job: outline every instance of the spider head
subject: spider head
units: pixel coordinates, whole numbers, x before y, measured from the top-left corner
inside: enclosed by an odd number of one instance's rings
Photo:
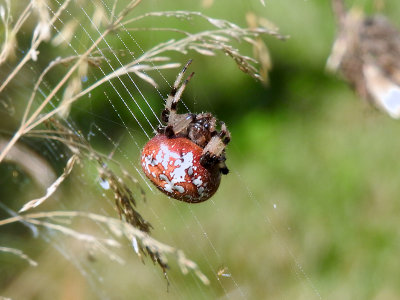
[[[188,131],[188,135],[189,139],[201,147],[204,148],[211,139],[217,132],[215,130],[216,121],[214,117],[209,113],[202,113],[204,114],[199,114],[195,116],[195,121],[189,125]]]

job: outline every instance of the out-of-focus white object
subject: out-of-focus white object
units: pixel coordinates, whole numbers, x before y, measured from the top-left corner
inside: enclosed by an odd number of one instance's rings
[[[366,17],[361,11],[354,9],[346,11],[342,0],[332,0],[333,8],[337,21],[338,27],[338,33],[330,55],[327,62],[327,68],[332,71],[339,71],[361,97],[368,100],[380,109],[384,111],[394,118],[400,118],[400,33],[383,15],[377,15]]]

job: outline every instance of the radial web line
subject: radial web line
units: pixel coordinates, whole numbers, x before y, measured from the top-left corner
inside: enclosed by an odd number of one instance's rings
[[[179,244],[176,240],[176,238],[172,235],[170,231],[165,228],[165,224],[164,224],[159,216],[150,205],[150,210],[153,215],[154,215],[156,219],[159,224],[158,228],[163,229],[163,235],[170,243],[174,245],[178,245]],[[204,299],[208,299],[207,298],[203,289],[202,288],[201,284],[193,272],[190,272],[189,276],[190,276],[195,283],[197,288],[202,294]],[[189,290],[187,286],[183,284],[184,288],[188,291]]]
[[[123,119],[111,100],[105,92],[105,95],[111,105],[119,118],[123,124],[123,125],[128,132],[135,144],[138,149],[140,150],[141,148],[138,144],[131,131]],[[153,189],[150,186],[144,178],[142,172],[138,170],[138,169],[128,157],[126,153],[124,153],[118,146],[118,149],[131,164],[139,175],[151,190]],[[104,131],[100,132],[111,142],[112,142],[114,146],[115,144],[110,137],[106,135]],[[74,47],[69,43],[70,48],[74,51],[77,56],[79,54],[78,53]],[[67,124],[69,124],[70,128],[74,130],[78,135],[78,133],[74,127],[68,121]],[[59,33],[61,32],[53,25],[54,29]],[[86,31],[84,32],[90,37],[89,33]],[[75,37],[81,44],[83,47],[84,45],[79,41],[80,40]],[[60,18],[59,21],[63,24],[64,24],[62,20]],[[56,99],[59,100],[58,96],[55,96]],[[66,10],[70,15],[72,17],[68,10]],[[99,129],[101,128],[97,126],[98,130]],[[96,77],[94,79],[98,80]],[[54,109],[54,107],[56,106],[52,105]],[[51,8],[48,9],[51,11]],[[47,95],[43,95],[44,97]],[[105,75],[104,71],[103,74]]]
[[[208,235],[201,224],[198,218],[194,213],[191,207],[189,207],[191,214],[195,220],[196,222],[203,232],[208,244],[210,245],[213,251],[216,255],[219,261],[221,261],[221,256],[218,252],[217,250],[208,236]],[[246,297],[242,290],[235,279],[234,278],[232,273],[231,278],[233,282],[234,282],[234,284],[239,291],[242,298],[245,299],[246,299]],[[218,270],[213,270],[219,283],[220,281],[217,274]],[[225,293],[226,294],[227,294],[226,290]]]
[[[129,31],[129,30],[126,29],[125,25],[122,24],[121,28],[126,32],[131,39],[140,50],[142,54],[145,54],[145,52],[138,42],[136,40]],[[156,69],[158,73],[168,85],[171,90],[172,86],[162,73],[161,70],[156,67],[153,61],[151,61],[152,66]],[[124,45],[125,47],[131,55],[133,59],[137,59],[136,58],[129,50],[125,43],[120,37],[118,33],[117,34],[118,36],[121,41]],[[160,96],[164,103],[166,102],[166,96],[165,98],[156,86],[155,88],[157,92]],[[188,107],[184,102],[182,99],[180,101],[188,112],[190,113],[191,112]],[[110,9],[103,0],[101,0],[105,7],[110,11]],[[158,121],[160,125],[162,123],[161,122],[158,116],[159,115],[155,115]],[[154,115],[154,112],[152,108],[151,108],[152,111]],[[143,73],[147,74],[144,70]]]
[[[136,171],[141,178],[142,178],[143,182],[145,182],[147,186],[150,190],[154,190],[153,189],[149,184],[142,173],[132,161],[128,156],[126,152],[121,149],[120,147],[116,147],[116,150],[128,161]],[[110,136],[109,136],[96,124],[94,124],[94,125],[99,132],[112,144],[115,146],[117,146],[116,145],[115,141],[112,140]]]
[[[131,33],[127,30],[125,26],[123,24],[122,28],[127,31],[126,32],[131,39],[138,47],[142,52],[144,55],[145,51],[142,48],[134,38]],[[171,84],[165,77],[159,69],[155,66],[153,62],[150,63],[156,68],[156,69],[159,74],[164,80],[168,85],[170,89],[172,89],[172,85]],[[189,108],[183,100],[184,99],[180,99],[180,103],[181,103],[188,113],[192,113],[191,112]],[[161,93],[159,92],[158,92],[163,101],[165,104],[166,102],[166,97],[163,97]],[[158,89],[156,90],[158,91]]]
[[[158,122],[158,124],[162,124],[158,114],[156,114],[154,110],[145,97],[142,92],[134,81],[131,77],[129,73],[126,75],[128,75],[130,80],[134,85],[137,90],[140,94],[147,105]],[[116,32],[116,35],[132,58],[134,60],[136,60],[136,58],[132,51],[130,51],[130,50],[118,32]],[[110,13],[111,11],[107,4],[102,0],[101,1],[103,5],[109,12]],[[157,87],[154,87],[158,94],[163,98],[161,93]],[[153,62],[151,62],[151,63],[156,70],[161,74],[160,69],[156,68]],[[122,64],[118,58],[119,57],[116,57],[121,66],[122,66]],[[127,32],[126,28],[124,26],[121,28]],[[143,70],[142,72],[147,75],[146,71]],[[144,51],[137,45],[141,50],[144,54]],[[164,77],[162,79],[166,80]],[[131,34],[128,31],[129,35]],[[132,36],[132,40],[134,40],[133,38]]]
[[[310,286],[312,290],[318,298],[322,300],[322,297],[318,290],[310,278],[296,258],[293,253],[289,248],[286,243],[280,241],[280,244],[283,248],[288,253],[295,264],[296,267],[305,279]],[[248,186],[237,171],[235,171],[235,175],[239,178],[240,178],[240,182],[245,186],[248,196],[255,204],[259,208],[258,211],[262,212],[262,207],[259,200],[256,199],[251,191]],[[274,234],[279,234],[279,232],[275,225],[272,222],[270,218],[267,214],[263,213],[263,219],[265,223],[269,226]],[[271,201],[269,198],[269,202],[271,203],[271,207],[272,205]]]
[[[179,209],[177,205],[176,200],[169,198],[170,202],[179,216],[182,221],[185,225],[185,227],[190,234],[191,238],[191,241],[195,246],[198,239],[193,233],[193,232],[187,223],[186,223],[182,213]],[[202,248],[203,247],[197,246],[203,258],[206,262],[209,268],[214,274],[214,270],[210,261],[208,257]],[[218,279],[218,283],[223,290],[225,295],[228,295],[225,288],[219,280]],[[216,295],[214,290],[211,291],[213,292],[215,297],[217,298],[217,295]]]
[[[130,91],[126,86],[124,82],[120,79],[120,76],[117,76],[123,86],[140,111],[143,115],[154,132],[155,129],[153,125],[152,125],[149,119],[140,106]],[[120,64],[122,68],[124,66],[123,65],[119,59],[118,57],[110,46],[105,37],[103,40],[106,44],[110,51],[114,56]],[[88,15],[85,9],[82,7],[81,9],[93,25],[98,33],[101,35],[101,33],[95,25],[92,20]],[[111,63],[107,63],[113,72],[115,72],[115,70]],[[101,48],[97,47],[98,50],[100,54],[104,56],[104,54],[101,49]],[[135,85],[135,86],[144,99],[145,99],[143,94],[142,93],[138,88],[136,84]],[[136,120],[136,116],[133,115],[133,113],[127,105],[126,105],[129,110]],[[134,82],[133,81],[129,73],[125,74],[129,77],[132,82]],[[148,138],[150,138],[146,131],[144,132]],[[124,101],[121,96],[121,100],[125,103],[125,101]]]
[[[128,126],[127,126],[125,122],[109,97],[105,94],[114,111],[115,112],[125,128],[128,132],[135,144],[138,149],[141,149]],[[74,51],[77,56],[79,56],[79,55],[76,49],[69,42],[69,47]],[[81,26],[81,27],[85,32],[88,37],[93,41],[90,36],[88,32],[84,29],[82,25]],[[135,117],[135,119],[146,135],[147,135],[143,128],[137,119]],[[81,41],[75,36],[74,37],[84,48],[85,44],[84,46]],[[74,20],[79,21],[71,15],[67,9],[66,11]],[[60,34],[60,31],[53,24],[54,29]],[[102,72],[104,76],[106,74],[105,73],[100,67],[99,68]],[[64,23],[63,21],[59,19],[59,20],[63,25]],[[96,80],[98,80],[98,78],[94,75],[93,75]],[[122,99],[121,95],[119,98]],[[49,10],[51,10],[50,7]],[[114,90],[116,90],[115,87]]]
[[[111,86],[118,96],[135,120],[136,122],[148,138],[150,138],[150,137],[136,116],[121,95],[118,90],[112,82],[113,81],[108,81],[108,82]],[[79,20],[78,20],[70,13],[68,9],[66,9],[65,12],[68,13],[71,18],[76,21],[80,24],[80,28],[84,31],[92,43],[94,43],[94,40]],[[102,66],[98,66],[98,68],[102,73],[105,77],[106,76],[106,72],[100,67]],[[115,71],[111,64],[106,60],[109,67],[114,71]],[[98,46],[97,45],[97,49],[104,57],[104,54]],[[141,111],[142,111],[135,99],[132,98]],[[84,12],[87,17],[88,17],[86,13],[83,8],[81,8]],[[122,81],[119,76],[116,77],[122,82]],[[130,96],[132,97],[131,93],[127,90]],[[148,117],[144,115],[147,121]],[[149,121],[150,126],[153,128],[153,127]],[[109,49],[112,51],[111,47]],[[58,0],[56,0],[59,4]]]

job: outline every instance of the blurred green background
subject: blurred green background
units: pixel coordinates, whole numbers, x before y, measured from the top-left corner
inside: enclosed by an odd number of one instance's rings
[[[168,273],[171,284],[168,290],[161,271],[147,259],[145,265],[136,257],[128,242],[118,252],[127,262],[121,266],[103,256],[88,259],[88,251],[75,240],[56,238],[60,248],[86,262],[79,272],[74,259],[65,259],[48,243],[33,237],[28,230],[17,226],[0,228],[0,245],[19,248],[39,262],[39,267],[33,268],[7,254],[0,254],[0,295],[17,299],[94,299],[103,297],[113,299],[368,299],[400,299],[400,231],[399,138],[400,123],[377,111],[355,95],[349,87],[335,75],[327,74],[324,68],[336,32],[329,1],[310,0],[306,1],[266,0],[265,8],[259,1],[238,1],[216,0],[208,8],[200,1],[170,1],[152,0],[143,2],[137,9],[137,13],[158,10],[198,10],[209,16],[228,20],[246,27],[245,14],[251,12],[270,20],[291,38],[283,42],[270,36],[265,38],[273,63],[269,86],[264,86],[239,70],[231,59],[222,55],[206,57],[191,53],[184,55],[171,54],[175,60],[184,63],[190,58],[194,59],[191,70],[197,72],[184,94],[184,102],[193,112],[210,111],[226,123],[232,134],[232,140],[227,150],[227,164],[232,172],[222,180],[221,188],[212,199],[202,204],[190,205],[170,199],[158,192],[150,191],[141,180],[147,192],[147,203],[139,203],[139,211],[154,225],[153,236],[161,241],[181,249],[198,264],[211,281],[210,286],[204,286],[192,275],[183,276],[171,257],[171,269]],[[113,109],[103,96],[101,87],[90,99],[79,101],[72,110],[72,119],[86,133],[94,123],[120,143],[114,157],[124,162],[123,152],[129,155],[128,169],[136,176],[134,166],[138,167],[139,151]],[[77,169],[63,186],[53,201],[49,200],[38,210],[81,209],[116,216],[111,199],[100,193],[92,169]],[[1,193],[6,205],[16,210],[26,201],[43,193],[27,179],[16,178],[4,163],[1,167]],[[381,12],[387,15],[396,26],[400,27],[400,4],[398,0],[374,1],[346,1],[372,14],[382,3]],[[147,84],[140,82],[140,88],[156,113],[160,112],[163,104],[156,90]],[[158,33],[135,33],[135,39],[144,50],[166,38]],[[194,31],[204,25],[192,21],[167,20],[175,27]],[[133,119],[127,125],[140,146],[146,142],[146,137]],[[110,152],[114,147],[102,138],[93,137],[93,143],[99,151]],[[168,82],[172,83],[178,70],[163,71]],[[164,96],[170,91],[168,85],[161,80],[159,89]],[[78,228],[101,234],[87,224],[77,224]],[[129,119],[129,112],[121,105],[117,111]],[[251,54],[249,46],[238,44],[239,49]],[[138,48],[131,39],[126,39],[129,48]]]

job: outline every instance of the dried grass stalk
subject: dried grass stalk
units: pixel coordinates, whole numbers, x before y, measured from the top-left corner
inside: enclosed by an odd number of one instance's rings
[[[123,264],[123,260],[108,247],[114,248],[121,246],[116,240],[99,238],[92,235],[79,232],[54,222],[65,219],[84,218],[105,225],[114,236],[119,237],[123,236],[132,241],[134,251],[139,255],[149,256],[153,262],[159,264],[165,273],[168,266],[168,261],[167,256],[174,256],[183,273],[186,274],[192,270],[200,280],[205,284],[209,284],[208,278],[201,272],[196,263],[186,257],[183,251],[155,240],[147,233],[138,229],[127,223],[117,219],[96,214],[76,211],[54,211],[52,212],[46,212],[34,213],[12,217],[4,220],[0,220],[0,226],[22,221],[38,226],[42,226],[48,229],[56,231],[84,242],[90,246],[91,250],[95,250],[107,255],[111,259]],[[52,221],[46,221],[42,219],[48,219]]]
[[[34,208],[38,206],[48,199],[51,195],[53,195],[59,186],[71,172],[76,161],[77,161],[78,157],[77,155],[73,155],[68,161],[64,170],[64,171],[61,176],[57,178],[57,179],[51,186],[47,188],[47,192],[46,193],[43,197],[29,201],[19,210],[19,213],[24,212],[30,209]]]
[[[36,265],[37,267],[38,263],[30,258],[30,257],[23,253],[21,250],[13,248],[5,247],[0,247],[0,252],[4,252],[9,253],[16,255],[20,258],[27,261],[30,265],[35,267]],[[0,298],[1,300],[1,296]]]

